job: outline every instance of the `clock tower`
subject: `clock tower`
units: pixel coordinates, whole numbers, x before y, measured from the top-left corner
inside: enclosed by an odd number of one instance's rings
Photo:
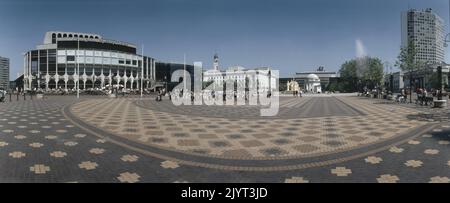
[[[213,69],[218,71],[219,69],[219,58],[217,52],[214,56],[214,58]]]

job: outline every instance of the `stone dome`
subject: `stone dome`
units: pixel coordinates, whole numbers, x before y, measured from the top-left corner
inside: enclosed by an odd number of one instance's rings
[[[312,81],[320,80],[318,76],[315,74],[310,74],[307,76],[308,80],[314,80]]]

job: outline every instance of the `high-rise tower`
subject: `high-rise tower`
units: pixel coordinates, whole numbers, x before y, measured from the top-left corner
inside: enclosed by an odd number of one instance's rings
[[[414,55],[415,60],[423,62],[439,63],[443,62],[444,58],[444,23],[443,19],[433,12],[432,13],[432,9],[428,9],[420,11],[412,9],[402,13],[402,46],[407,47],[409,41],[414,42],[417,52],[415,56]]]
[[[9,88],[9,67],[10,69],[9,64],[10,66],[9,60],[10,59],[6,58],[0,56],[0,89],[5,89],[5,90]]]

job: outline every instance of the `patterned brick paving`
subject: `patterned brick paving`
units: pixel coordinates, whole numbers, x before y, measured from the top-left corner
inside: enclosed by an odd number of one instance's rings
[[[127,148],[112,142],[109,137],[99,138],[90,132],[82,129],[67,119],[62,112],[63,107],[71,104],[75,101],[73,97],[52,97],[47,100],[22,101],[5,104],[0,104],[0,168],[0,182],[114,182],[121,183],[150,182],[273,182],[300,183],[331,182],[369,182],[390,183],[409,182],[450,183],[450,123],[446,122],[437,123],[433,129],[422,132],[411,131],[410,137],[413,139],[382,150],[349,160],[320,166],[318,165],[303,169],[274,171],[239,171],[207,168],[185,165],[178,161],[158,158]],[[288,151],[289,141],[295,140],[301,146],[296,148],[299,154],[320,150],[316,147],[326,146],[331,148],[339,142],[365,142],[361,138],[370,134],[375,137],[398,133],[430,121],[413,119],[412,115],[417,115],[418,111],[414,108],[388,104],[373,104],[377,101],[354,98],[338,98],[346,103],[367,114],[329,118],[314,117],[306,120],[302,118],[281,119],[254,119],[239,133],[232,131],[239,128],[234,118],[215,119],[211,117],[200,118],[168,113],[163,109],[149,113],[143,110],[126,112],[125,117],[137,113],[142,121],[127,122],[124,128],[122,121],[105,119],[109,113],[103,109],[112,108],[115,117],[125,116],[117,109],[124,106],[130,109],[136,108],[133,100],[118,99],[114,101],[105,100],[88,97],[81,101],[103,114],[92,114],[92,120],[105,115],[103,121],[110,126],[126,129],[130,137],[136,134],[136,126],[140,126],[140,122],[144,122],[149,131],[155,132],[147,139],[164,138],[167,132],[177,137],[183,138],[181,143],[186,146],[199,144],[193,140],[212,139],[206,146],[211,148],[242,145],[243,149],[264,146],[269,143],[276,147],[264,148],[266,153],[280,155]],[[201,125],[227,125],[219,130],[232,130],[219,140],[214,140],[219,133],[208,131],[202,133]],[[193,125],[188,132],[179,132],[177,128],[181,128],[189,122]],[[247,130],[255,130],[256,125],[264,126],[267,132],[252,132]],[[240,142],[242,137],[247,138],[247,134],[253,136],[256,141]],[[144,120],[147,115],[157,116],[163,119]],[[295,132],[303,132],[295,139],[290,138]],[[301,108],[301,104],[290,103],[293,108]],[[326,140],[327,144],[314,144]],[[138,142],[139,136],[130,142]],[[320,124],[327,130],[321,131]],[[427,115],[427,110],[421,113]],[[321,134],[315,131],[325,132]]]
[[[426,122],[408,119],[406,115],[417,114],[417,110],[401,107],[395,109],[391,106],[382,104],[374,105],[368,100],[362,100],[355,97],[305,98],[306,102],[302,99],[282,98],[280,114],[275,118],[271,119],[255,117],[251,119],[244,119],[234,115],[224,114],[225,118],[215,118],[211,116],[230,108],[246,109],[245,107],[181,106],[174,106],[168,101],[161,104],[156,102],[135,100],[100,99],[83,101],[74,105],[71,110],[79,118],[89,124],[119,136],[138,142],[171,150],[183,151],[200,155],[208,155],[217,157],[250,159],[255,158],[273,157],[313,156],[318,154],[331,153],[377,142],[390,138],[424,124]],[[288,114],[282,114],[290,109],[305,112],[315,116],[305,117],[300,113],[295,119]],[[201,112],[204,116],[193,116],[194,112],[183,115],[173,113],[174,109],[179,109],[184,112],[192,112],[204,108]],[[350,110],[344,103],[364,113],[366,115],[353,115],[355,110]],[[336,116],[328,116],[331,111],[342,113]],[[327,106],[335,110],[325,110],[316,106]],[[242,111],[241,115],[246,115],[246,111]],[[135,105],[138,101],[143,105]],[[218,110],[210,111],[213,107]]]

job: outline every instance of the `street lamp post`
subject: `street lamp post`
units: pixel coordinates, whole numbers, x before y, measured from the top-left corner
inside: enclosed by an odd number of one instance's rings
[[[144,76],[143,78],[144,70],[144,45],[142,45],[142,56],[141,71],[141,81],[140,85],[141,89],[140,94],[141,92],[141,99],[143,96],[143,82]]]
[[[164,76],[165,86],[165,93],[166,93],[168,89],[167,88],[168,83],[167,80],[167,75]]]
[[[77,99],[79,99],[80,88],[79,85],[80,76],[79,67],[79,63],[78,59],[79,55],[79,51],[80,45],[79,38],[77,38],[77,47],[76,60],[75,58],[77,65],[76,81],[77,95]]]

